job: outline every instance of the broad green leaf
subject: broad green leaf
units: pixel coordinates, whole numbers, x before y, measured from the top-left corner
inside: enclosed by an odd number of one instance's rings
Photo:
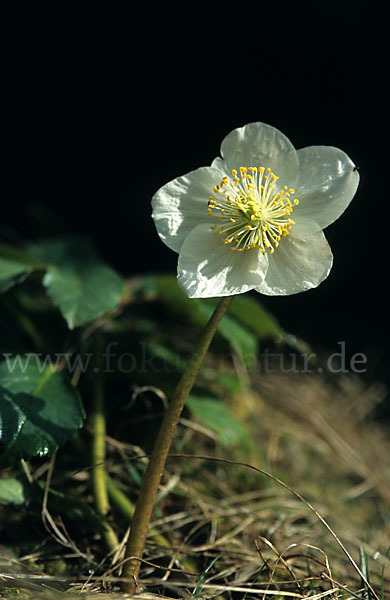
[[[0,244],[0,293],[7,291],[9,288],[23,280],[31,271],[42,266],[39,262],[24,252],[5,244]]]
[[[40,268],[44,265],[34,256],[28,252],[1,242],[0,245],[0,257],[11,261],[15,261],[29,266],[35,268]]]
[[[24,278],[31,270],[31,266],[21,262],[15,260],[5,259],[0,256],[0,293],[7,291],[11,287],[16,284]]]
[[[66,268],[70,266],[74,269],[78,267],[83,268],[88,264],[90,265],[97,262],[97,255],[93,243],[88,237],[82,236],[64,237],[44,239],[40,240],[29,245],[26,249],[27,253],[46,266],[53,265]]]
[[[119,275],[108,266],[100,264],[74,270],[49,267],[43,282],[53,302],[60,310],[70,329],[91,321],[105,313],[115,309],[119,304],[123,288],[123,281]]]
[[[70,438],[81,425],[85,416],[79,395],[62,374],[43,364],[31,361],[32,355],[25,355],[0,363],[0,466],[12,464],[23,458],[27,459],[35,455],[43,456],[53,454],[66,440]]]
[[[249,444],[248,433],[244,426],[239,422],[235,418],[228,406],[222,401],[211,398],[195,396],[191,394],[188,399],[186,405],[194,416],[202,423],[215,432],[218,436],[220,441],[223,445],[228,447],[242,445],[248,447]]]
[[[124,283],[123,279],[112,269],[97,258],[94,248],[88,240],[83,238],[66,239],[44,241],[31,247],[30,250],[38,259],[47,264],[48,268],[43,280],[44,285],[55,306],[57,306],[65,319],[70,329],[86,323],[95,319],[117,307],[121,299]]]
[[[24,503],[29,497],[28,491],[28,487],[22,480],[11,477],[0,478],[0,504],[9,504],[20,505]]]

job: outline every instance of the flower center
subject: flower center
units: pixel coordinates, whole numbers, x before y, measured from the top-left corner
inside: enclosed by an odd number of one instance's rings
[[[278,178],[269,168],[259,167],[239,167],[240,177],[234,168],[231,172],[233,176],[232,182],[227,175],[214,189],[215,196],[210,196],[208,206],[208,214],[218,219],[219,223],[210,226],[216,235],[221,235],[223,243],[232,245],[231,250],[241,251],[256,248],[264,254],[268,251],[273,254],[282,236],[287,236],[294,222],[289,216],[293,210],[294,205],[299,203],[299,199],[290,199],[290,195],[295,193],[294,189],[289,189],[285,186],[277,190],[275,184]]]

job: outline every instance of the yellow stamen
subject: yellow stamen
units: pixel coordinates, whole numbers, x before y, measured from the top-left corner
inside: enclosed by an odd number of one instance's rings
[[[269,168],[249,166],[231,170],[232,179],[225,175],[221,182],[213,187],[216,197],[209,196],[208,215],[220,222],[219,231],[214,231],[218,225],[214,224],[210,226],[216,235],[221,235],[224,244],[231,244],[234,239],[235,245],[230,247],[231,250],[240,251],[257,249],[264,254],[268,253],[272,254],[279,245],[280,239],[288,235],[295,221],[289,217],[300,201],[296,198],[290,199],[290,195],[295,194],[295,190],[286,186],[277,189],[275,185],[279,178]]]

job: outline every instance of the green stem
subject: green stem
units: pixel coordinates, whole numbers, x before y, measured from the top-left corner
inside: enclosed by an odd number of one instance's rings
[[[95,340],[95,366],[93,380],[93,408],[91,418],[92,438],[92,482],[96,511],[102,519],[104,526],[104,537],[108,550],[113,551],[118,545],[118,540],[114,531],[107,521],[106,516],[110,508],[106,483],[105,461],[106,457],[105,436],[106,438],[106,424],[104,394],[102,365],[101,362],[103,354],[103,350],[102,337],[97,333]]]
[[[220,321],[233,299],[233,295],[222,299],[205,327],[183,374],[174,392],[160,427],[143,480],[132,521],[130,534],[126,549],[126,556],[127,560],[124,565],[123,574],[122,591],[128,593],[135,593],[137,586],[136,582],[140,568],[140,561],[142,557],[157,492],[164,469],[174,433],[183,408]]]

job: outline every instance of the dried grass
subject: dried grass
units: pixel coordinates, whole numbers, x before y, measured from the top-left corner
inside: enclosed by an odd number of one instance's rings
[[[171,597],[212,598],[309,598],[316,600],[327,596],[334,599],[369,598],[370,592],[364,578],[368,579],[378,599],[390,595],[389,559],[390,461],[388,427],[372,419],[372,412],[384,396],[381,386],[366,387],[359,379],[348,375],[329,381],[318,375],[252,374],[235,397],[226,399],[255,440],[255,447],[249,457],[238,449],[228,451],[220,446],[211,430],[186,416],[181,421],[176,451],[209,456],[208,460],[195,459],[177,455],[169,459],[158,504],[161,516],[154,520],[151,527],[169,541],[169,547],[158,545],[153,537],[149,537],[138,597],[142,600]],[[29,593],[29,598],[63,598],[63,590],[68,590],[66,598],[92,598],[104,592],[106,598],[127,598],[114,592],[121,567],[108,557],[89,577],[53,577],[27,569],[24,559],[0,561],[0,590],[13,587]],[[120,467],[121,461],[134,457],[134,447],[110,440],[110,475],[126,488],[126,482]],[[359,566],[354,565],[318,516],[299,498],[299,494],[312,504]],[[293,488],[293,493],[277,482],[239,463],[250,462]],[[359,554],[368,558],[370,571],[361,574]],[[233,460],[224,462],[212,460],[221,456]],[[3,598],[12,598],[12,592],[3,591]],[[188,561],[192,561],[194,569],[188,570]],[[55,593],[48,588],[57,585]]]

